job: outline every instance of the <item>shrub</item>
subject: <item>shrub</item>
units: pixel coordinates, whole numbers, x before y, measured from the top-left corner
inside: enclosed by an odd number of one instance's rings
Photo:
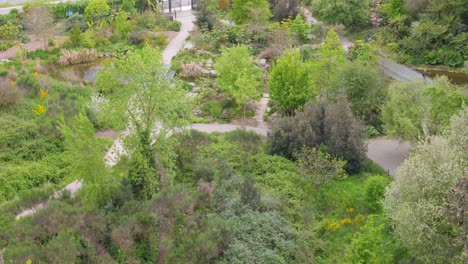
[[[208,74],[206,70],[199,63],[193,62],[192,62],[185,64],[181,65],[180,69],[180,73],[181,77],[188,79],[195,79],[203,77],[206,77]]]
[[[170,21],[168,24],[167,29],[173,31],[180,31],[181,26],[181,22],[177,21]]]
[[[372,210],[373,211],[378,211],[382,209],[381,200],[384,195],[386,186],[389,184],[389,180],[385,177],[377,175],[378,176],[372,176],[368,178],[365,184],[365,199],[367,203],[368,208]]]
[[[216,102],[210,102],[208,106],[209,108],[210,115],[214,117],[215,118],[220,118],[222,113],[222,107]]]
[[[23,95],[23,93],[19,88],[15,80],[12,80],[8,78],[5,78],[0,81],[0,108],[5,107],[6,107],[19,103]]]
[[[443,63],[446,65],[454,67],[462,66],[464,62],[464,60],[460,52],[450,49],[443,49],[440,56]]]
[[[79,14],[74,14],[68,18],[65,23],[65,30],[68,31],[72,29],[76,24],[78,24],[82,32],[86,30],[88,26],[85,19],[83,15]]]
[[[99,21],[108,15],[110,11],[110,8],[106,0],[91,0],[89,4],[86,7],[84,11],[84,16],[87,21],[91,23],[94,23]]]
[[[84,50],[75,51],[67,50],[63,50],[58,62],[59,64],[64,66],[68,65],[72,65],[85,63],[92,62],[98,59],[98,54],[96,50],[94,49],[82,49]]]
[[[1,43],[0,46],[0,51],[5,51],[9,49],[14,46],[14,44],[10,42],[6,42],[8,43]]]
[[[23,43],[27,43],[30,42],[30,37],[27,35],[23,35],[21,39],[22,44]]]
[[[14,40],[19,38],[20,36],[21,30],[21,26],[19,25],[14,24],[10,21],[7,21],[6,23],[0,26],[0,39],[7,40]]]
[[[152,37],[152,38],[154,42],[154,44],[155,44],[160,47],[165,47],[167,44],[168,43],[167,36],[163,34],[159,34]]]
[[[135,17],[136,22],[136,26],[138,30],[145,29],[153,29],[153,28],[156,24],[156,18],[154,14],[150,12],[145,12]]]
[[[426,53],[424,57],[425,61],[426,64],[435,65],[441,63],[440,52],[436,50],[432,50],[432,51]]]
[[[72,2],[74,1],[67,2],[63,2],[51,5],[49,5],[55,18],[67,18],[67,12],[70,11],[76,14],[83,14],[89,2],[88,0],[78,0],[80,1]]]

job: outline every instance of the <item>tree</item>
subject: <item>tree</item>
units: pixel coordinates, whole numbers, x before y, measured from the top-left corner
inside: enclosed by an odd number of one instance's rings
[[[311,75],[311,71],[310,64],[303,61],[298,50],[289,50],[276,61],[271,70],[269,83],[271,98],[282,108],[283,112],[289,115],[293,115],[296,110],[301,108],[308,100],[313,100],[318,93],[317,88],[313,85],[313,81]]]
[[[346,54],[343,48],[338,35],[333,29],[329,29],[327,33],[324,44],[320,46],[317,53],[318,57],[311,61],[311,67],[314,74],[314,82],[320,87],[327,87],[330,81],[334,75],[338,70],[346,61]]]
[[[309,182],[318,190],[321,186],[333,179],[345,178],[346,174],[344,167],[347,162],[334,157],[327,153],[315,148],[303,147],[300,151],[294,154],[295,159],[297,159],[298,165],[303,177]]]
[[[270,5],[272,10],[273,16],[276,21],[282,21],[290,17],[294,19],[296,16],[300,11],[300,1],[298,0],[270,0]]]
[[[135,0],[123,0],[120,9],[125,12],[129,14],[131,14],[135,12]]]
[[[114,26],[115,31],[117,35],[120,39],[126,39],[128,35],[132,29],[132,25],[130,21],[128,19],[127,13],[123,11],[119,11],[115,19]]]
[[[70,171],[73,179],[83,179],[83,187],[81,191],[84,193],[84,201],[86,206],[92,208],[103,208],[109,202],[116,190],[118,182],[110,174],[104,162],[104,144],[95,137],[95,131],[93,125],[84,115],[80,114],[72,121],[70,125],[61,124],[61,130],[62,136],[65,140],[66,153],[71,162]]]
[[[77,22],[72,29],[70,31],[70,39],[69,39],[71,43],[74,47],[79,47],[82,45],[83,41],[82,30],[79,24]]]
[[[169,135],[188,124],[190,117],[190,109],[183,90],[175,83],[171,83],[166,77],[166,69],[163,64],[161,51],[147,46],[139,50],[128,52],[126,57],[117,59],[97,76],[96,85],[107,91],[112,91],[109,97],[110,102],[108,115],[112,120],[115,127],[120,128],[129,121],[131,127],[127,129],[128,136],[124,142],[124,146],[132,156],[132,165],[130,169],[130,179],[136,196],[142,199],[149,199],[160,189],[167,185],[171,184],[172,170],[175,155],[172,147],[177,140]],[[116,82],[119,86],[115,87]]]
[[[248,21],[253,19],[252,10],[259,9],[263,10],[262,17],[267,18],[271,17],[271,14],[269,2],[266,0],[233,0],[232,4],[231,15],[232,19],[238,24],[241,24]]]
[[[292,31],[296,33],[302,41],[304,41],[308,39],[308,34],[310,33],[311,29],[311,27],[308,22],[304,21],[301,15],[299,13],[293,21],[292,25],[291,26]]]
[[[195,24],[200,30],[206,30],[210,31],[213,29],[217,22],[217,17],[216,19],[215,11],[210,0],[201,0],[197,2],[196,10],[196,14],[195,12],[196,17]]]
[[[383,225],[377,225],[376,223],[375,216],[370,215],[368,218],[365,225],[360,228],[360,232],[356,233],[353,238],[350,245],[346,249],[346,259],[348,263],[377,263],[388,264],[393,263],[393,255],[387,252],[386,249],[385,240],[382,233]]]
[[[450,83],[446,77],[435,79],[433,84],[425,87],[423,83],[417,82],[410,82],[404,83],[396,82],[391,85],[388,90],[388,99],[382,107],[382,119],[388,134],[392,136],[397,136],[407,140],[415,140],[439,134],[446,128],[452,115],[458,112],[463,106],[467,100],[467,96],[463,94],[463,87],[459,87]]]
[[[110,8],[106,0],[91,0],[90,2],[85,9],[84,14],[84,16],[88,23],[94,24],[104,18],[109,14],[110,10]]]
[[[459,180],[467,175],[467,167],[468,157],[465,152],[468,145],[468,109],[466,108],[452,118],[450,129],[444,135],[431,137],[429,140],[422,142],[414,147],[410,155],[398,170],[396,180],[386,191],[384,202],[384,207],[395,227],[395,234],[401,242],[420,263],[445,263],[453,261],[461,256],[464,244],[459,242],[459,235],[464,228],[460,222],[454,224],[450,219],[450,215],[444,212],[445,199],[449,197],[452,189]]]
[[[348,27],[353,27],[358,26],[364,24],[369,20],[370,14],[369,0],[318,0],[313,2],[311,6],[311,10],[316,17],[320,20],[324,22],[333,24],[340,23]]]
[[[298,113],[293,117],[285,117],[280,119],[273,124],[273,128],[270,147],[270,153],[281,155],[289,159],[293,158],[294,151],[300,151],[304,146],[313,148],[324,145],[325,151],[338,158],[346,161],[345,169],[349,174],[357,172],[364,163],[366,156],[366,147],[364,130],[360,121],[353,116],[345,97],[340,97],[337,103],[330,105],[326,105],[325,103],[317,104],[310,102],[306,104],[303,111]]]
[[[214,67],[218,74],[217,81],[223,91],[227,91],[236,101],[239,106],[244,106],[248,101],[259,97],[259,89],[262,85],[261,79],[262,75],[261,70],[256,66],[255,62],[251,57],[247,46],[241,45],[243,46],[237,46],[230,48],[224,48],[220,57],[215,64]]]
[[[337,99],[337,103],[326,108],[324,123],[324,130],[325,144],[328,148],[328,152],[337,157],[347,161],[345,168],[349,174],[358,172],[365,163],[367,148],[365,141],[365,134],[363,126],[361,122],[353,116],[349,104],[344,96]]]
[[[28,24],[28,30],[39,36],[43,38],[44,48],[46,50],[48,42],[47,38],[50,34],[54,26],[53,22],[53,18],[52,14],[48,8],[44,6],[35,6],[27,11],[26,16],[26,20]]]
[[[385,88],[379,71],[374,66],[367,66],[356,63],[347,63],[336,75],[331,81],[330,86],[325,92],[328,99],[335,100],[337,96],[344,92],[351,105],[351,108],[355,116],[368,122],[373,120],[380,113],[380,109],[385,99]]]
[[[235,83],[237,89],[231,91],[230,93],[238,105],[243,107],[243,114],[245,119],[245,107],[247,103],[253,99],[260,99],[260,93],[259,88],[261,87],[262,83],[260,79],[260,74],[257,74],[257,72],[250,72],[244,69],[239,75]]]

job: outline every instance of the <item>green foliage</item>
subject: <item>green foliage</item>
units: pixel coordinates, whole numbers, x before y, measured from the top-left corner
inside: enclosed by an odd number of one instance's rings
[[[313,82],[311,75],[311,68],[310,63],[303,61],[298,50],[289,50],[276,61],[271,70],[269,84],[271,97],[283,110],[287,114],[291,115],[298,109],[300,109],[308,100],[313,100],[318,93],[317,89]]]
[[[291,26],[291,30],[297,34],[302,41],[304,41],[308,39],[308,34],[310,33],[311,29],[310,24],[303,20],[303,19],[301,15],[297,15],[293,22]]]
[[[320,46],[317,52],[317,56],[311,62],[311,68],[313,73],[313,77],[314,83],[320,87],[327,87],[332,77],[346,61],[346,57],[345,52],[342,46],[337,33],[333,29],[329,29],[327,33],[324,44]]]
[[[293,158],[297,159],[298,165],[302,175],[309,182],[317,189],[331,180],[346,177],[346,173],[344,169],[346,162],[342,160],[335,158],[329,154],[321,151],[315,148],[303,147],[299,153],[295,153]]]
[[[241,46],[223,49],[221,56],[216,62],[214,66],[218,74],[217,81],[223,91],[227,91],[236,101],[239,106],[243,106],[252,99],[259,97],[259,89],[262,84],[261,78],[262,76],[261,70],[256,66],[255,62],[251,57],[247,46]]]
[[[367,66],[356,63],[348,63],[336,75],[331,82],[330,87],[326,92],[327,97],[333,100],[343,91],[351,104],[351,108],[355,116],[366,121],[367,123],[371,123],[379,113],[382,105],[385,101],[386,92],[384,89],[384,85],[381,74],[375,66]]]
[[[270,5],[267,0],[233,0],[232,4],[231,13],[230,13],[232,18],[237,24],[241,24],[249,21],[253,21],[257,20],[264,21],[271,17]]]
[[[237,217],[232,217],[233,225],[233,240],[225,252],[221,263],[287,263],[292,262],[296,246],[293,241],[294,237],[294,231],[284,218],[276,212],[248,212]]]
[[[121,5],[120,8],[123,11],[130,14],[134,12],[135,12],[135,0],[123,0]]]
[[[374,218],[375,217],[369,216],[364,226],[362,226],[360,232],[355,235],[352,240],[350,245],[346,248],[346,260],[350,263],[378,263],[387,264],[394,263],[392,254],[388,253],[386,249],[387,245],[384,237],[382,234],[383,225],[376,225]]]
[[[195,24],[201,31],[206,30],[211,31],[214,27],[217,22],[217,19],[215,14],[215,10],[213,7],[212,1],[208,0],[200,0],[197,4],[197,8]]]
[[[66,2],[62,2],[51,5],[49,7],[52,11],[53,14],[55,18],[66,18],[68,13],[66,12],[71,11],[75,14],[83,14],[89,2],[88,0],[78,0],[80,1]]]
[[[278,154],[291,159],[295,150],[299,150],[305,146],[310,147],[318,147],[322,145],[326,145],[326,151],[338,158],[347,161],[345,168],[348,173],[354,173],[359,171],[364,164],[366,153],[365,138],[364,129],[360,121],[353,116],[346,98],[340,97],[337,103],[331,105],[327,105],[323,103],[319,105],[311,103],[306,104],[303,112],[299,112],[293,117],[287,117],[277,120],[274,124],[271,139],[270,154]]]
[[[419,138],[441,133],[447,126],[452,115],[458,112],[462,107],[466,101],[466,97],[463,93],[463,87],[459,87],[450,83],[446,77],[435,79],[434,83],[424,88],[422,83],[409,82],[407,83],[395,83],[390,86],[388,92],[388,99],[382,108],[382,119],[384,122],[388,135],[398,136],[408,140],[415,140]]]
[[[95,131],[92,124],[86,117],[80,114],[73,120],[69,126],[62,124],[61,129],[62,135],[65,139],[66,153],[69,157],[73,157],[70,161],[70,173],[73,179],[83,179],[83,189],[85,206],[92,208],[103,208],[111,198],[116,188],[116,180],[111,177],[104,162],[104,146],[95,135]]]
[[[14,40],[19,39],[22,29],[23,28],[19,25],[14,24],[10,21],[7,21],[5,24],[1,25],[0,26],[0,39],[5,40]]]
[[[108,116],[110,124],[117,128],[123,129],[128,122],[128,118],[135,129],[127,138],[124,144],[126,149],[132,153],[136,153],[134,167],[138,168],[138,173],[132,175],[132,183],[137,196],[143,199],[148,199],[155,195],[159,189],[172,183],[174,161],[173,138],[168,138],[167,135],[186,125],[190,119],[190,105],[186,102],[185,91],[179,87],[176,83],[172,83],[165,77],[166,69],[163,64],[162,53],[157,49],[146,46],[139,50],[128,52],[126,57],[118,58],[112,65],[108,65],[97,77],[96,86],[103,90],[110,92],[110,104],[104,111]],[[126,80],[123,84],[121,80]],[[147,172],[142,173],[142,169]]]
[[[443,213],[444,199],[458,180],[466,176],[466,166],[467,162],[466,147],[468,143],[467,128],[467,110],[465,109],[452,118],[451,126],[446,135],[431,137],[430,141],[422,142],[415,146],[410,156],[398,170],[398,177],[385,194],[384,207],[395,226],[395,232],[398,238],[414,257],[421,263],[444,263],[454,261],[463,255],[463,243],[460,244],[459,235],[464,225],[460,222],[454,224],[447,219],[448,215]]]
[[[70,31],[70,38],[69,40],[72,46],[75,47],[79,47],[82,45],[83,41],[83,36],[81,27],[77,22]]]
[[[81,31],[85,31],[86,30],[88,26],[85,19],[83,15],[79,14],[74,14],[68,18],[67,19],[65,23],[65,30],[68,31],[73,29],[74,28],[76,24],[79,24]]]
[[[377,61],[378,58],[376,49],[373,45],[372,43],[365,43],[361,41],[356,41],[354,46],[352,46],[349,50],[349,57],[350,55],[352,61],[355,62],[361,63],[367,65],[374,65]]]
[[[347,27],[351,27],[358,26],[365,24],[370,16],[369,0],[338,0],[336,1],[326,0],[313,1],[311,7],[312,11],[317,18],[322,21],[329,24],[336,23],[341,23]]]
[[[119,39],[126,39],[132,28],[131,22],[127,19],[127,13],[123,11],[119,11],[115,19],[114,24],[115,33]]]
[[[376,175],[377,176],[372,176],[368,178],[365,184],[365,198],[369,208],[374,211],[379,211],[382,207],[380,201],[383,197],[385,192],[385,189],[389,183],[388,179],[387,178],[382,176]]]
[[[109,5],[107,4],[107,0],[91,0],[84,10],[84,16],[88,23],[89,23],[93,24],[98,23],[104,18],[109,15],[110,9]]]

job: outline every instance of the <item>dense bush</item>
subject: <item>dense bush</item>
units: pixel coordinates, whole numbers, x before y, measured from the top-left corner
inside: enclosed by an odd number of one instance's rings
[[[78,0],[80,1],[66,2],[62,2],[55,4],[49,6],[52,10],[53,14],[55,18],[66,18],[67,16],[67,12],[70,11],[74,13],[75,14],[84,14],[84,12],[89,2],[88,0]]]
[[[385,193],[385,189],[389,182],[387,178],[382,176],[372,176],[367,179],[367,180],[365,184],[365,198],[369,208],[374,211],[378,211],[382,208],[381,201]]]
[[[319,104],[307,103],[303,112],[299,112],[293,117],[287,117],[280,119],[274,123],[271,140],[270,153],[274,154],[278,154],[291,159],[295,150],[300,150],[303,146],[314,147],[318,147],[323,144],[326,145],[325,150],[336,157],[347,161],[345,168],[348,173],[357,173],[363,165],[366,157],[366,149],[364,129],[360,121],[352,115],[350,107],[345,98],[340,98],[336,104],[327,105],[323,103]]]
[[[65,29],[66,31],[70,31],[75,25],[76,24],[78,24],[81,31],[85,31],[87,29],[88,25],[83,15],[79,14],[73,14],[72,16],[68,17],[65,23]]]
[[[5,24],[1,25],[0,26],[0,39],[5,40],[14,40],[19,39],[22,29],[23,28],[19,25],[14,24],[10,21],[7,21]]]

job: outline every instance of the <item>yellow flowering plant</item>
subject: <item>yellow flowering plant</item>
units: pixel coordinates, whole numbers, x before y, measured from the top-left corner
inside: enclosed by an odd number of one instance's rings
[[[46,112],[46,108],[43,105],[39,104],[38,104],[36,109],[32,109],[32,112],[39,116],[40,115],[41,115]]]

